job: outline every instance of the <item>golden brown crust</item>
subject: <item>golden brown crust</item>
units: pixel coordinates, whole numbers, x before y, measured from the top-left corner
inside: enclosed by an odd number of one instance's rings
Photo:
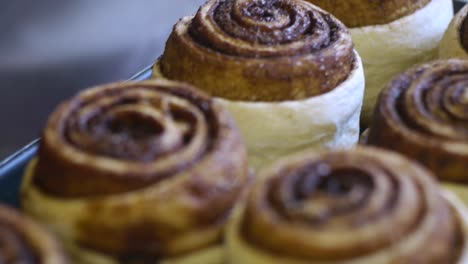
[[[63,264],[68,263],[64,255],[62,250],[51,235],[24,216],[15,211],[0,204],[0,259],[1,263],[10,264],[18,263],[39,264]]]
[[[226,218],[241,192],[247,180],[246,150],[231,116],[209,97],[185,84],[160,80],[156,81],[118,83],[106,85],[87,90],[61,105],[51,116],[44,132],[37,165],[32,165],[33,176],[32,185],[26,184],[23,194],[32,195],[38,189],[44,203],[41,211],[32,212],[39,218],[48,219],[62,214],[61,210],[71,210],[62,226],[74,225],[69,229],[53,226],[57,223],[46,223],[63,232],[62,236],[81,247],[116,257],[137,259],[144,258],[155,259],[181,255],[220,242],[221,230]],[[34,206],[30,203],[28,207],[34,211]],[[28,203],[36,202],[28,199]]]
[[[310,153],[283,161],[262,175],[265,181],[257,185],[248,199],[240,230],[242,239],[251,246],[270,255],[281,257],[306,263],[324,261],[329,262],[354,261],[353,263],[457,263],[464,243],[464,230],[458,214],[442,196],[440,190],[427,171],[399,155],[373,148],[359,148],[352,151],[326,153],[322,155]]]
[[[244,148],[233,120],[227,112],[205,95],[184,84],[161,81],[157,82],[128,83],[112,84],[86,91],[60,106],[51,116],[44,131],[39,153],[40,157],[35,174],[35,183],[49,193],[64,197],[96,196],[130,191],[163,180],[173,174],[189,169],[193,164],[214,156],[243,155]],[[230,162],[221,160],[216,166],[225,166]]]
[[[396,78],[386,86],[380,96],[368,139],[369,144],[394,150],[420,162],[432,170],[439,179],[456,182],[468,182],[468,128],[467,124],[468,116],[468,90],[466,89],[468,80],[468,65],[467,61],[452,59],[454,60],[440,61],[414,67]]]
[[[347,26],[351,28],[387,24],[398,19],[409,15],[426,6],[431,0],[378,0],[374,1],[364,0],[348,0],[344,1],[340,0],[306,0],[329,12],[338,18]]]
[[[186,17],[179,21],[175,26],[160,62],[161,71],[165,77],[188,82],[200,87],[213,96],[234,100],[255,101],[279,101],[303,99],[324,93],[333,89],[346,79],[355,66],[355,58],[350,34],[343,24],[329,14],[318,9],[309,3],[298,1],[277,0],[273,1],[258,1],[254,0],[232,1],[210,0],[200,8],[195,17]]]

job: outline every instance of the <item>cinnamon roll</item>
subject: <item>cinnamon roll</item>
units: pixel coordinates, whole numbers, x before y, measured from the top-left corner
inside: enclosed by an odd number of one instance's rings
[[[260,168],[282,156],[308,148],[330,149],[350,147],[357,142],[359,129],[358,119],[362,103],[364,81],[362,65],[359,55],[354,51],[351,36],[343,24],[331,15],[307,2],[295,0],[210,0],[200,8],[195,16],[182,18],[176,25],[167,42],[164,53],[155,67],[155,77],[181,80],[193,84],[209,93],[232,113],[246,141],[250,162],[255,168]]]
[[[262,176],[262,182],[255,186],[247,201],[246,205],[235,214],[228,228],[227,242],[229,263],[234,264],[250,263],[261,264],[341,263],[378,264],[401,263],[442,263],[446,264],[467,262],[467,210],[453,195],[441,191],[426,169],[394,153],[372,148],[358,148],[351,151],[328,152],[323,154],[307,153],[283,160],[265,171]]]
[[[38,157],[28,168],[22,188],[22,201],[25,210],[36,219],[47,225],[59,235],[77,262],[90,264],[111,263],[221,263],[223,257],[221,248],[223,227],[247,180],[246,151],[233,119],[220,105],[204,94],[183,83],[160,80],[156,81],[117,83],[106,85],[87,90],[61,105],[51,116],[44,131]]]
[[[366,83],[363,110],[361,120],[364,126],[369,125],[378,95],[385,84],[398,74],[415,64],[429,61],[437,57],[437,50],[439,43],[453,16],[453,4],[451,0],[383,0],[379,1],[357,0],[336,1],[324,0],[306,0],[323,8],[336,16],[349,27],[357,50],[362,57],[365,71]]]
[[[444,35],[439,47],[439,57],[443,59],[454,58],[461,58],[468,59],[468,21],[467,17],[468,11],[468,5],[464,5],[466,6],[460,10],[452,20],[449,26]]]
[[[61,248],[57,243],[54,237],[41,227],[25,216],[12,209],[0,204],[0,263],[5,264],[66,264],[68,262]]]
[[[468,183],[468,85],[468,61],[454,59],[445,61],[439,61],[415,67],[400,75],[387,85],[380,96],[375,115],[367,140],[369,144],[397,151],[413,159],[417,160],[431,170],[441,181],[463,184]]]

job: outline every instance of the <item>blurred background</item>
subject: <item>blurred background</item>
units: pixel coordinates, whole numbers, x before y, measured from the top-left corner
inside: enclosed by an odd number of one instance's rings
[[[194,13],[205,0],[106,0],[54,1],[16,0],[14,1],[1,1],[0,6],[0,160],[39,136],[48,115],[60,101],[71,96],[81,89],[94,85],[119,80],[125,80],[152,63],[163,51],[165,42],[174,25],[180,17]]]

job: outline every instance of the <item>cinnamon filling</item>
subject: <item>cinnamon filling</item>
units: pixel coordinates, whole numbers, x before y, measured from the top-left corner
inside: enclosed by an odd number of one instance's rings
[[[271,202],[282,215],[290,221],[296,222],[311,223],[318,226],[324,224],[332,218],[352,212],[364,205],[372,189],[373,184],[371,178],[363,172],[352,168],[335,171],[324,171],[328,165],[324,163],[313,166],[306,167],[302,170],[293,172],[295,174],[284,177],[296,177],[296,184],[291,184],[293,189],[286,190],[286,189],[281,190],[281,186],[285,182],[277,180],[271,189],[269,194]],[[284,194],[285,192],[295,194],[291,196],[277,195],[280,193]]]
[[[391,108],[395,110],[402,123],[407,127],[418,132],[448,140],[468,140],[468,103],[464,95],[468,93],[468,83],[467,72],[454,66],[454,68],[441,69],[436,66],[431,69],[427,68],[411,75],[403,75],[393,83],[394,86],[393,93],[388,99]]]
[[[203,22],[205,18],[201,13],[197,13],[189,26],[188,33],[197,43],[226,54],[255,58],[262,57],[274,57],[290,55],[303,55],[318,51],[332,44],[339,38],[338,32],[347,30],[342,26],[338,24],[328,15],[307,8],[307,7],[282,0],[268,1],[259,0],[243,1],[227,0],[218,2],[213,8],[211,15],[214,23],[226,34],[231,38],[241,40],[256,46],[274,46],[298,43],[289,49],[264,52],[260,50],[253,52],[249,50],[245,50],[241,47],[234,48],[211,36],[212,32],[208,32]]]
[[[165,51],[158,65],[162,75],[169,79],[175,79],[194,84],[213,96],[230,100],[256,102],[275,102],[307,99],[331,91],[349,78],[352,71],[356,70],[356,58],[350,33],[344,25],[334,17],[311,4],[301,1],[276,0],[272,1],[256,0],[210,0],[200,8],[194,17],[186,17],[177,23],[166,45]]]
[[[209,99],[179,92],[175,88],[171,90],[154,87],[137,87],[126,89],[105,90],[89,95],[75,98],[55,114],[54,122],[47,129],[63,142],[58,144],[66,144],[77,151],[80,155],[93,156],[97,158],[89,163],[78,166],[72,164],[58,154],[62,147],[45,138],[40,150],[40,159],[35,171],[34,182],[42,189],[52,195],[68,197],[113,194],[134,190],[146,185],[157,182],[192,165],[211,151],[219,136],[218,118],[214,112]],[[97,159],[113,160],[128,164],[128,172],[108,172]],[[179,155],[178,160],[171,159],[171,155]],[[159,169],[149,170],[147,169],[157,165]],[[88,184],[85,179],[94,175]],[[133,169],[136,165],[141,169]],[[68,171],[64,176],[63,171]]]
[[[380,157],[371,157],[374,153],[358,150],[356,151],[332,153],[291,163],[280,168],[267,177],[264,184],[254,189],[248,200],[239,231],[242,238],[254,247],[274,255],[305,261],[334,261],[339,262],[368,256],[380,251],[393,250],[397,243],[403,243],[431,219],[432,229],[425,232],[424,236],[440,241],[444,246],[432,245],[424,245],[428,240],[418,240],[422,243],[416,247],[412,245],[414,255],[404,257],[404,262],[411,260],[426,263],[434,258],[436,263],[453,263],[460,251],[453,251],[453,245],[459,245],[459,225],[456,214],[442,197],[434,193],[437,188],[428,175],[418,174],[423,173],[396,161],[387,162],[384,154],[376,152],[375,156],[384,155]],[[419,255],[421,249],[430,247],[438,252],[429,257]],[[389,254],[389,262],[401,259],[398,254]],[[268,236],[263,235],[268,232]]]

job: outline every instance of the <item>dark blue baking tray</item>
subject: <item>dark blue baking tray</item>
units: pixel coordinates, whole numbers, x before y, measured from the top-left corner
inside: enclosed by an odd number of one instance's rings
[[[455,0],[454,3],[454,9],[455,9],[454,11],[456,12],[462,8],[467,2],[468,4],[468,0]]]
[[[15,206],[19,206],[19,199],[18,192],[24,171],[25,167],[29,161],[33,158],[37,151],[40,139],[34,141],[8,158],[0,162],[0,203],[6,203]],[[150,78],[152,73],[152,67],[150,66],[145,69],[131,78],[130,80],[145,80]],[[458,11],[468,0],[458,1],[454,1],[454,5],[455,11]]]
[[[6,203],[18,207],[19,203],[19,197],[18,192],[26,164],[36,155],[40,139],[37,139],[6,159],[0,162],[0,203]],[[130,80],[146,80],[150,78],[152,73],[152,67],[150,66],[131,78]]]

